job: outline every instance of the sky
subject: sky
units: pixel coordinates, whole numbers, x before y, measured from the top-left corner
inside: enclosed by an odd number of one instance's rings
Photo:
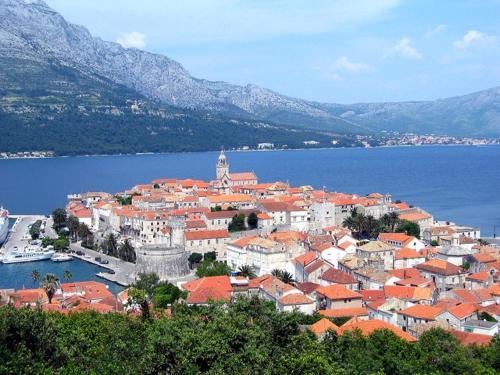
[[[256,84],[287,95],[323,102],[342,103],[418,100],[429,100],[466,94],[500,85],[500,0],[234,0],[88,0],[82,1],[46,0],[47,4],[59,12],[69,21],[87,27],[92,34],[106,40],[117,42],[128,48],[136,48],[165,55],[181,63],[195,77],[229,82],[242,85]]]

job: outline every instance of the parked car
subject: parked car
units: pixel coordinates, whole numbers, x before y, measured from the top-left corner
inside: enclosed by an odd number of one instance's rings
[[[109,264],[109,261],[105,259],[103,259],[98,262],[101,264]]]
[[[96,256],[98,257],[95,257],[95,261],[100,263],[101,261],[102,263],[102,258],[100,256]]]
[[[108,269],[106,272],[110,274],[115,274],[115,271],[111,269]]]
[[[82,251],[80,250],[77,250],[76,253],[77,255],[82,256],[86,254]]]

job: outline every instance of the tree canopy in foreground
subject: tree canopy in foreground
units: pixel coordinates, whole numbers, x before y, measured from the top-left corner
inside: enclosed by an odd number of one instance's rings
[[[436,329],[426,332],[417,343],[408,343],[388,331],[377,331],[364,338],[358,331],[339,336],[331,332],[321,342],[311,333],[300,329],[300,324],[310,324],[313,318],[296,313],[280,313],[275,311],[274,304],[255,299],[239,299],[229,307],[217,304],[201,307],[188,307],[184,305],[174,305],[171,316],[158,316],[147,320],[119,313],[103,314],[84,312],[66,315],[27,309],[17,310],[10,306],[0,307],[0,373],[56,373],[73,374],[84,373],[107,374],[194,374],[201,373],[224,374],[363,374],[385,373],[390,374],[495,374],[500,370],[500,337],[495,337],[490,345],[485,347],[463,346],[452,336],[444,331]]]

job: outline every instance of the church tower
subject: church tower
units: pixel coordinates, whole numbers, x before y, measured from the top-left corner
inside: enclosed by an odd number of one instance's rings
[[[226,157],[223,150],[222,150],[219,156],[216,166],[216,178],[217,180],[221,180],[224,178],[228,178],[229,176],[229,165],[227,162]]]

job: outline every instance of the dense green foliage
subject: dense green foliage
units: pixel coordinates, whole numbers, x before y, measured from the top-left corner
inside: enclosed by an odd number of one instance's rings
[[[39,238],[40,236],[40,232],[42,221],[40,220],[38,220],[34,222],[29,229],[29,233],[30,233],[32,239],[35,240]]]
[[[410,221],[405,220],[401,220],[396,229],[396,232],[406,233],[407,234],[415,237],[419,239],[420,237],[420,227],[418,223]]]
[[[159,317],[144,320],[120,314],[99,314],[92,312],[75,313],[68,316],[26,309],[16,310],[11,307],[0,308],[0,373],[131,374],[195,374],[200,373],[223,374],[427,374],[495,374],[500,370],[500,337],[496,337],[488,347],[462,347],[453,336],[441,330],[432,330],[425,333],[418,343],[407,343],[388,331],[377,331],[366,338],[355,332],[342,335],[328,334],[322,342],[308,332],[301,332],[299,324],[311,324],[311,318],[295,313],[280,313],[275,311],[274,304],[256,299],[240,299],[228,309],[217,304],[193,309],[183,305],[173,305],[171,317]]]
[[[368,239],[377,238],[381,232],[399,232],[406,233],[420,239],[420,228],[417,223],[405,220],[401,220],[396,212],[390,212],[377,219],[372,216],[361,213],[355,208],[352,211],[350,216],[345,218],[342,224],[345,227],[351,230],[356,238],[361,239]]]
[[[213,261],[209,259],[205,259],[202,263],[199,264],[196,270],[196,276],[200,278],[208,276],[216,276],[229,275],[231,269],[227,264],[223,262]]]

